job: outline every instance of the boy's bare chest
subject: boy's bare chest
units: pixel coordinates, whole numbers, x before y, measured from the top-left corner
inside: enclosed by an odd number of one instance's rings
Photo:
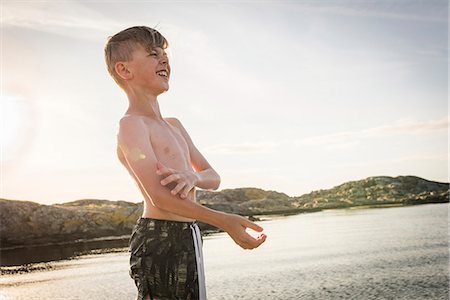
[[[168,124],[154,124],[148,128],[150,128],[150,135],[149,137],[152,147],[157,158],[160,162],[169,167],[179,170],[184,170],[191,169],[189,150],[188,146],[183,136],[179,130],[173,126]]]

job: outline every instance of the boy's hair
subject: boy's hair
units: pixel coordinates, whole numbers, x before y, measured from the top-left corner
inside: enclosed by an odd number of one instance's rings
[[[133,52],[138,44],[145,48],[147,52],[151,52],[154,48],[159,47],[165,49],[168,47],[168,43],[164,36],[155,29],[145,26],[134,26],[121,31],[113,36],[108,37],[108,39],[104,49],[105,60],[108,71],[119,86],[123,88],[122,80],[115,71],[115,64],[120,61],[130,61],[132,57]]]

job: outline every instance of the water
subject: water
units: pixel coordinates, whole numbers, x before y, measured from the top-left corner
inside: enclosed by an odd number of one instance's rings
[[[448,204],[430,204],[417,206],[392,208],[331,210],[308,214],[276,218],[269,221],[259,222],[268,236],[266,243],[256,250],[242,250],[224,233],[205,237],[204,249],[208,299],[406,299],[449,299],[449,267]],[[77,259],[60,261],[53,264],[54,270],[24,274],[5,275],[0,278],[0,299],[135,299],[136,292],[134,284],[128,276],[128,253],[110,253],[108,254],[83,256]]]
[[[95,252],[99,249],[114,249],[127,247],[129,239],[129,236],[123,236],[121,237],[113,237],[99,238],[88,240],[81,240],[73,242],[57,244],[36,245],[21,247],[12,247],[1,250],[0,255],[1,266],[17,266],[25,264],[41,262],[47,262],[67,259],[84,254]]]

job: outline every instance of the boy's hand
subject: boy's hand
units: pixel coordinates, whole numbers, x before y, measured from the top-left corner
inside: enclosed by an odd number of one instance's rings
[[[267,236],[263,233],[255,239],[249,234],[245,230],[246,228],[250,228],[258,232],[263,231],[263,228],[256,224],[241,216],[233,214],[228,214],[225,221],[226,224],[223,229],[227,232],[234,241],[237,244],[244,249],[253,249],[258,247],[265,241]]]
[[[162,185],[170,188],[173,195],[175,195],[179,193],[181,198],[185,199],[191,189],[195,187],[198,181],[198,177],[194,171],[179,171],[165,166],[159,162],[157,162],[157,172],[156,170],[157,175],[163,176],[165,178],[161,182]]]

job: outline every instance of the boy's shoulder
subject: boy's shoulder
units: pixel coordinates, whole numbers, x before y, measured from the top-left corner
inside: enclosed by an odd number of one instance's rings
[[[175,127],[180,127],[181,123],[178,118],[174,117],[166,117],[168,118],[163,118],[172,125],[177,126]]]
[[[146,122],[144,115],[127,114],[123,116],[122,116],[119,120],[117,128],[117,133],[121,132],[122,131],[134,131],[138,129],[144,130],[144,128],[147,128],[150,124],[147,119],[147,121]]]
[[[144,115],[134,114],[125,114],[119,121],[119,131],[122,126],[130,126],[138,124],[142,124],[148,126],[152,126],[154,120],[149,117]],[[175,127],[180,131],[183,127],[179,119],[175,117],[166,117],[164,118],[163,118],[166,122]]]
[[[120,121],[130,119],[144,119],[151,120],[151,118],[149,116],[137,114],[124,114],[120,120]],[[169,122],[175,123],[179,123],[180,122],[178,118],[174,117],[165,117],[163,119]]]

